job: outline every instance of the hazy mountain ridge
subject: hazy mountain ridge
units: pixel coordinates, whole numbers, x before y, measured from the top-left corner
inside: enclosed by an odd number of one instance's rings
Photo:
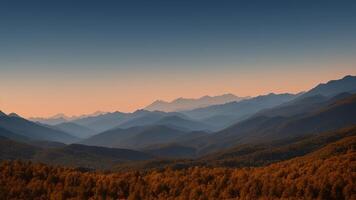
[[[179,116],[183,118],[186,118],[183,114],[175,112],[170,112],[154,111],[140,110],[135,112],[131,115],[131,116],[126,119],[127,120],[116,127],[119,128],[128,128],[138,126],[143,126],[152,125],[154,124],[165,117],[175,116]]]
[[[185,137],[189,138],[190,134],[195,134],[195,132],[187,132],[177,129],[162,125],[152,125],[148,126],[138,126],[125,129],[121,129],[121,128],[109,130],[105,132],[95,135],[80,142],[83,144],[98,146],[129,148],[138,149],[142,148],[156,144],[171,143],[180,140]]]
[[[161,125],[168,126],[175,129],[180,129],[186,131],[210,130],[214,128],[208,124],[195,120],[193,120],[181,113],[173,112],[165,113],[167,112],[155,111],[147,111],[144,115],[130,119],[123,123],[118,126],[118,128],[128,128],[138,126],[148,126]]]
[[[213,129],[209,124],[194,120],[191,120],[174,115],[175,116],[167,116],[162,118],[153,124],[158,125],[164,125],[182,130],[189,131],[208,131]]]
[[[88,114],[76,116],[68,116],[62,113],[57,114],[51,117],[46,118],[42,117],[32,117],[28,118],[30,121],[42,123],[42,124],[55,125],[62,123],[68,122],[81,119],[84,118],[92,117],[104,114],[107,112],[98,111],[91,114]]]
[[[260,110],[274,107],[292,100],[297,97],[297,95],[291,94],[277,94],[271,93],[267,95],[262,95],[238,102],[232,102],[224,104],[211,106],[182,112],[184,114],[193,119],[199,120],[206,123],[210,123],[210,124],[218,129],[225,128],[230,125],[239,121],[246,119],[254,114]]]
[[[77,124],[72,122],[65,122],[53,126],[53,128],[55,128],[67,133],[68,133],[78,138],[85,139],[83,138],[87,138],[96,134],[97,132],[88,128]]]
[[[79,139],[65,132],[54,129],[32,122],[20,117],[8,116],[3,116],[1,117],[0,118],[0,128],[2,128],[14,133],[18,135],[24,136],[30,140],[43,140],[56,141],[66,143],[70,143],[78,140]]]
[[[137,126],[143,126],[154,125],[166,117],[175,116],[182,118],[186,121],[190,121],[190,119],[183,114],[176,112],[146,111],[148,110],[137,110],[137,111],[130,113],[115,112],[97,116],[95,117],[91,117],[73,121],[73,123],[79,124],[79,125],[87,127],[94,130],[98,133],[107,131],[112,129],[121,128],[125,129]],[[192,120],[191,124],[200,124],[198,122],[193,122]],[[205,129],[210,126],[206,125],[201,129]],[[184,128],[189,129],[189,126],[181,127]],[[180,127],[179,123],[176,127]],[[203,124],[199,125],[203,126]],[[163,125],[165,124],[160,124]]]
[[[232,94],[223,94],[225,95],[215,96],[204,96],[196,99],[192,98],[179,98],[169,102],[158,100],[149,105],[144,108],[145,110],[154,111],[174,112],[188,110],[205,107],[213,105],[222,104],[229,102],[238,101],[248,98],[249,97],[239,97]]]

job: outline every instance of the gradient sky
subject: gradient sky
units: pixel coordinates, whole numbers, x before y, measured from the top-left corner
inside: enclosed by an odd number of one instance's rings
[[[0,110],[17,113],[24,116],[49,116],[59,113],[74,115],[89,113],[99,110],[106,111],[133,111],[146,105],[157,99],[170,100],[179,97],[195,97],[233,93],[240,96],[251,96],[273,92],[298,92],[309,89],[319,83],[340,78],[348,74],[356,75],[356,1],[269,0],[223,1],[164,0],[126,1],[50,1],[22,1],[0,1]]]

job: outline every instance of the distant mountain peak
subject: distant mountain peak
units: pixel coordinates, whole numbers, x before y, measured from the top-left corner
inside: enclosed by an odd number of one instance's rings
[[[7,116],[5,113],[0,110],[0,117]]]
[[[70,118],[64,114],[64,113],[59,113],[51,117],[48,118],[54,119],[61,118],[65,119]]]
[[[11,113],[7,116],[11,117],[15,117],[20,118],[22,117],[15,113]]]
[[[161,100],[156,100],[152,103],[168,103],[168,102]]]
[[[207,95],[200,97],[199,99],[213,98],[211,96]]]
[[[341,79],[345,80],[348,79],[352,79],[356,78],[356,76],[348,75],[347,75],[343,78]]]
[[[138,114],[146,113],[150,112],[144,109],[139,109],[135,111],[134,114]]]

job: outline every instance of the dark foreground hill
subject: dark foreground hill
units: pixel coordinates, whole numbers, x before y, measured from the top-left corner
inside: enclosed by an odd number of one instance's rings
[[[356,136],[350,136],[335,142],[331,143],[320,149],[305,156],[259,168],[244,168],[236,169],[196,167],[179,170],[168,168],[158,171],[136,171],[106,174],[97,172],[83,172],[79,169],[61,168],[26,162],[15,161],[11,162],[5,161],[0,164],[0,199],[132,199],[333,199],[337,200],[350,199],[355,199],[354,164],[356,154],[355,150]]]
[[[127,149],[107,148],[102,147],[88,146],[76,144],[72,144],[62,148],[52,149],[48,149],[40,152],[36,154],[33,160],[47,163],[65,166],[73,166],[91,168],[103,169],[107,169],[117,164],[129,161],[136,161],[153,159],[153,156],[148,154],[132,150]]]
[[[153,159],[154,157],[148,154],[137,151],[125,149],[109,148],[89,146],[74,144],[56,147],[48,146],[44,147],[43,141],[41,144],[35,143],[36,144],[17,142],[0,136],[0,160],[14,160],[18,159],[25,160],[29,160],[37,162],[43,162],[48,164],[52,164],[64,166],[104,169],[108,169],[120,163],[131,161],[139,161]]]

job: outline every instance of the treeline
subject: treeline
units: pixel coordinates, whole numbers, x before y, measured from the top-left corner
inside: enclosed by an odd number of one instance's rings
[[[48,165],[17,161],[3,161],[0,165],[0,199],[265,199],[285,198],[290,199],[356,199],[355,184],[355,163],[356,153],[353,144],[346,150],[327,157],[319,156],[320,153],[270,165],[266,167],[236,169],[196,167],[179,170],[168,169],[142,172],[136,171],[132,172],[112,173],[87,172],[83,170],[70,168],[52,167]]]

